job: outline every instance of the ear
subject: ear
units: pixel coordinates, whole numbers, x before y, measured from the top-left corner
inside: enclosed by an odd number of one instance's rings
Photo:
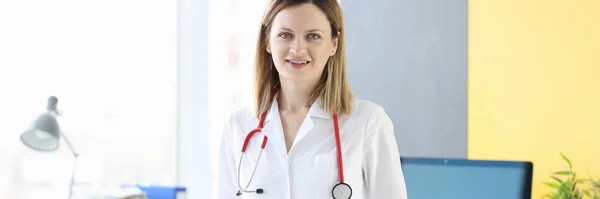
[[[271,48],[269,43],[267,42],[266,46],[266,50],[270,55],[271,51]]]
[[[338,44],[341,33],[338,31],[336,36],[333,40],[333,44],[332,49],[330,56],[336,55],[334,54],[337,52]]]

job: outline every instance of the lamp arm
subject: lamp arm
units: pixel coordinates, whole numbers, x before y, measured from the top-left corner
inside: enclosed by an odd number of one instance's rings
[[[68,199],[72,199],[73,197],[73,191],[75,172],[76,162],[79,155],[74,149],[71,143],[68,139],[66,135],[62,132],[61,131],[62,136],[66,143],[73,155],[74,159],[73,167],[72,169],[70,183],[69,188],[69,192]]]
[[[79,155],[74,149],[71,143],[68,139],[66,135],[62,132],[61,131],[62,136],[70,150],[74,157],[77,158]]]

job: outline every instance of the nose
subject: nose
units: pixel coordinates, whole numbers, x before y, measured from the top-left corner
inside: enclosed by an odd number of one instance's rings
[[[306,46],[306,42],[303,38],[299,37],[297,37],[291,42],[290,49],[290,53],[294,55],[303,55],[307,50]]]

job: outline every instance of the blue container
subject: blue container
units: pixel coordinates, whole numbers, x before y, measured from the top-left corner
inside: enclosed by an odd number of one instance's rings
[[[149,199],[185,199],[185,196],[186,188],[184,187],[164,186],[146,185],[139,185],[135,186],[137,187],[143,191]]]

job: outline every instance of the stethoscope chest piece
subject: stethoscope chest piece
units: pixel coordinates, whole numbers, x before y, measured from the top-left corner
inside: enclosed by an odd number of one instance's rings
[[[337,186],[336,184],[332,190],[332,195],[334,199],[350,199],[352,195],[352,191],[351,187],[348,184],[344,183],[338,183]]]

